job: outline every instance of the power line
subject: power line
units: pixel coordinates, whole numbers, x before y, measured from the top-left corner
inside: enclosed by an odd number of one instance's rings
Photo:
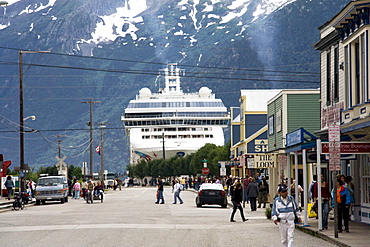
[[[64,131],[90,131],[90,129],[76,128],[69,128],[65,129],[38,129],[37,132],[47,132]],[[126,128],[122,127],[112,127],[108,128],[105,128],[105,130],[123,130]],[[16,131],[12,131],[6,130],[8,131],[0,131],[0,133],[4,133],[19,132],[18,130]],[[99,130],[99,128],[93,128],[93,130]]]
[[[156,72],[152,72],[134,70],[130,70],[108,69],[103,69],[84,67],[61,66],[54,65],[36,64],[26,63],[22,63],[25,65],[40,67],[56,68],[65,69],[85,70],[90,71],[110,72],[113,73],[131,74],[148,75],[158,75],[158,73]],[[191,76],[185,75],[181,77],[187,78],[210,79],[225,80],[229,80],[252,81],[262,81],[275,82],[296,83],[296,82],[303,83],[312,83],[319,84],[320,82],[311,81],[297,80],[287,80],[256,78],[248,78],[228,77],[224,77],[202,76]],[[19,63],[11,62],[10,63],[17,64]]]
[[[318,75],[321,73],[306,72],[302,72],[296,71],[298,72],[286,71],[270,70],[254,68],[231,68],[206,66],[190,65],[182,64],[181,67],[197,68],[197,69],[201,68],[206,69],[230,70],[243,71],[258,71],[262,72],[283,73],[305,74],[314,74]],[[85,56],[73,54],[69,54],[57,53],[56,53],[51,52],[46,54],[54,55],[71,57],[88,59],[101,60],[115,61],[122,62],[136,63],[149,64],[156,65],[167,66],[167,63],[155,62],[140,61],[134,60],[122,59],[108,58],[92,56]],[[0,46],[0,49],[7,49],[14,50],[18,51],[23,49],[21,49]],[[298,67],[299,64],[294,65]]]

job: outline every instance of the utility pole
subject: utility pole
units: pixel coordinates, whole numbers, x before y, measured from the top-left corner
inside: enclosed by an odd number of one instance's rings
[[[21,175],[23,173],[20,177],[20,187],[21,191],[25,191],[26,189],[25,183],[24,181],[24,172],[25,168],[24,161],[24,116],[23,95],[23,74],[24,76],[23,67],[23,54],[30,53],[48,53],[51,51],[25,51],[19,50],[19,106],[20,138],[20,171]]]
[[[105,171],[104,162],[104,133],[103,129],[107,126],[105,125],[109,125],[111,123],[99,123],[94,125],[100,125],[101,139],[100,145],[101,159],[101,169],[99,173],[101,179],[101,183],[105,188],[104,179],[105,181],[104,174],[104,169]]]
[[[164,132],[162,134],[162,152],[163,160],[167,159],[165,157],[165,139],[164,141],[165,137]]]
[[[102,103],[99,101],[92,101],[91,97],[89,102],[80,102],[83,103],[89,103],[90,105],[90,120],[87,124],[90,128],[90,176],[92,179],[93,175],[93,127],[92,129],[93,121],[92,104],[95,103]]]
[[[61,158],[61,147],[60,143],[63,141],[59,139],[61,138],[59,137],[65,137],[65,135],[61,135],[59,134],[55,136],[54,134],[53,137],[57,137],[58,138],[57,143],[58,141],[58,157]]]

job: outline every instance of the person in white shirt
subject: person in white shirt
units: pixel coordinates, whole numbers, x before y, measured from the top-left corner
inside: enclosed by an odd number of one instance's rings
[[[279,195],[274,201],[272,209],[272,219],[275,224],[279,224],[279,228],[281,237],[281,242],[283,247],[294,247],[294,239],[295,221],[296,215],[299,223],[301,221],[300,216],[300,212],[298,206],[296,202],[292,196],[288,196],[287,191],[287,186],[284,184],[278,186],[278,191]]]
[[[181,197],[180,198],[180,193],[183,189],[183,185],[178,182],[180,181],[176,180],[175,179],[175,183],[173,187],[173,191],[172,191],[174,194],[174,200],[173,204],[176,204],[177,203],[177,199],[179,199],[181,205],[182,203],[183,205],[183,201]]]

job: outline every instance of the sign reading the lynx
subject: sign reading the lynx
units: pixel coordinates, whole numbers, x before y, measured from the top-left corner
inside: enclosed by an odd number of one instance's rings
[[[274,154],[255,154],[254,157],[254,162],[255,168],[276,168],[276,155]]]

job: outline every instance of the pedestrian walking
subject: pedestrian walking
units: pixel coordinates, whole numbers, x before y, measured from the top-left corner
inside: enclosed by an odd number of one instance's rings
[[[299,208],[296,202],[292,196],[288,196],[287,189],[287,185],[281,184],[283,185],[279,185],[278,190],[279,196],[275,198],[272,209],[272,219],[275,224],[279,225],[279,229],[281,237],[281,242],[283,247],[294,247],[294,242],[295,218],[298,217],[299,222],[301,221]]]
[[[8,200],[10,200],[10,196],[12,195],[13,188],[15,187],[14,184],[14,183],[11,176],[9,174],[8,176],[4,184],[4,185],[6,188],[8,193],[7,198],[8,196]]]
[[[118,178],[117,181],[119,190],[123,189],[122,188],[122,180]]]
[[[317,175],[313,175],[313,179],[310,184],[309,187],[308,191],[309,195],[309,197],[313,203],[315,201],[314,198],[314,187],[317,182]]]
[[[82,196],[84,199],[86,195],[86,191],[88,187],[88,185],[85,179],[83,179],[82,181],[81,188],[82,192]]]
[[[226,183],[228,194],[229,195],[231,195],[231,187],[233,183],[233,179],[231,174],[227,180],[226,179]]]
[[[181,197],[180,198],[180,193],[183,189],[183,185],[179,183],[179,182],[176,178],[175,183],[173,187],[173,191],[172,191],[174,194],[174,200],[173,204],[176,204],[177,203],[177,199],[179,199],[181,205],[182,203],[183,205],[183,201]]]
[[[163,182],[161,176],[158,177],[157,186],[158,186],[157,193],[157,199],[155,203],[158,204],[161,199],[161,203],[159,204],[164,204],[165,203],[163,193],[164,189],[163,186]]]
[[[263,208],[266,208],[267,196],[269,192],[269,186],[267,182],[265,177],[262,177],[262,181],[259,184],[259,191],[258,204],[258,208],[261,208],[261,204],[263,204]]]
[[[241,205],[241,203],[243,199],[243,192],[241,183],[237,183],[232,196],[233,210],[230,218],[230,222],[235,222],[234,218],[235,212],[236,214],[237,209],[239,209],[241,217],[244,223],[247,220],[244,215],[243,209]]]
[[[257,209],[256,200],[259,194],[258,184],[256,183],[256,179],[254,178],[252,178],[250,183],[249,184],[247,188],[247,194],[250,201],[251,212],[252,211],[256,211]]]
[[[328,227],[328,220],[330,208],[331,195],[329,189],[329,185],[328,183],[324,181],[324,177],[321,173],[321,193],[322,213],[322,229],[327,231]],[[318,208],[318,185],[319,184],[315,183],[313,191],[314,204],[316,209]]]
[[[244,199],[246,203],[249,203],[249,197],[248,199],[247,189],[250,182],[250,178],[251,179],[247,174],[246,177],[243,182],[244,195],[245,197]]]
[[[36,188],[36,184],[31,178],[28,183],[28,185],[30,192],[30,197],[33,198],[34,198],[34,193]]]
[[[78,180],[74,183],[73,189],[74,191],[74,199],[80,199],[80,195],[81,185]]]

